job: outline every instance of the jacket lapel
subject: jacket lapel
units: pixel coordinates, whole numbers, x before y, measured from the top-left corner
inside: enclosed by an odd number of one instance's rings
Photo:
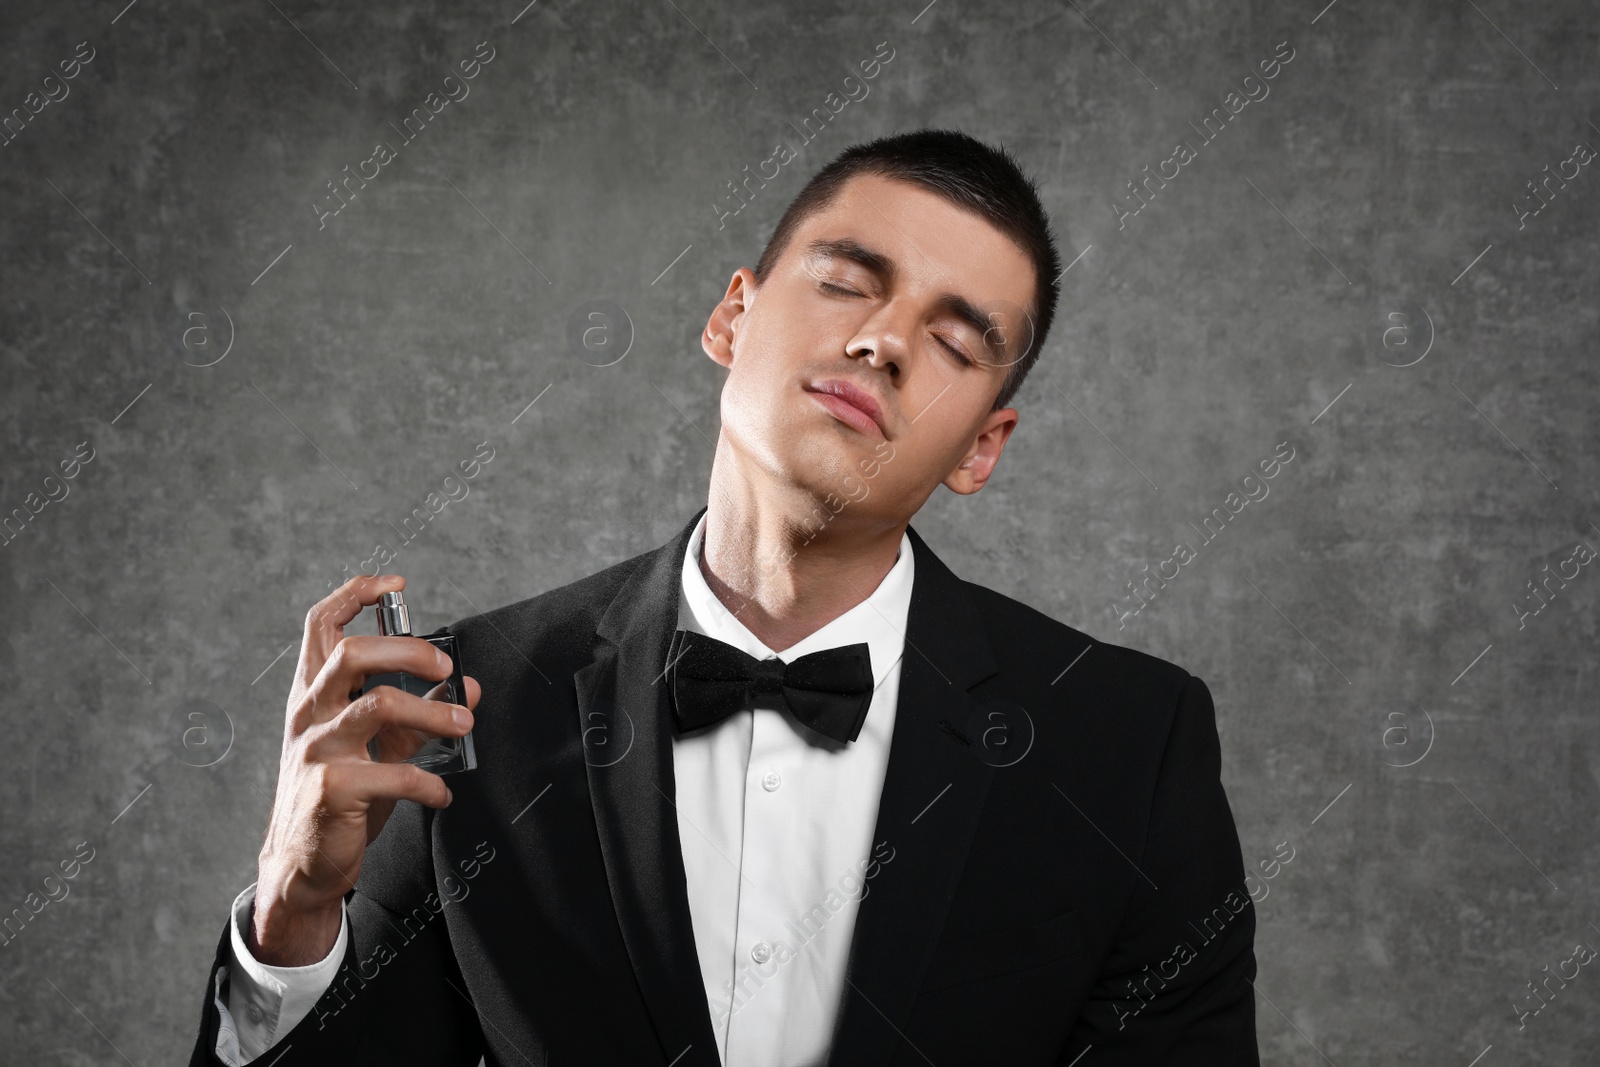
[[[971,742],[980,726],[982,710],[966,690],[997,671],[978,609],[960,581],[910,529],[915,564],[894,730],[873,841],[875,851],[883,842],[894,850],[890,863],[883,864],[861,900],[852,941],[841,1011],[835,1029],[828,1067],[884,1064],[899,1040],[942,929],[976,829],[994,771]]]
[[[894,730],[874,837],[896,850],[860,903],[828,1067],[884,1063],[898,1039],[935,947],[979,820],[994,768],[977,756],[970,741],[981,710],[966,690],[997,670],[980,617],[960,580],[934,555],[914,529],[908,529],[916,561]],[[623,937],[666,1062],[682,1067],[720,1067],[695,943],[676,818],[672,718],[663,676],[670,639],[677,626],[683,556],[702,507],[670,542],[644,557],[616,594],[597,627],[595,659],[574,674],[589,789],[611,895]]]
[[[678,1067],[718,1067],[719,1060],[695,945],[674,802],[671,714],[662,677],[670,638],[677,625],[683,560],[689,538],[699,517],[699,511],[672,541],[646,556],[622,586],[598,625],[595,660],[574,674],[589,789],[613,904],[627,949],[666,1062]]]

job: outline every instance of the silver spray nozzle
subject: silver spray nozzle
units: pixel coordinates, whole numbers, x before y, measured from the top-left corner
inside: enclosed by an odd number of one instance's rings
[[[377,608],[379,632],[381,636],[412,636],[408,610],[401,591],[381,593]]]

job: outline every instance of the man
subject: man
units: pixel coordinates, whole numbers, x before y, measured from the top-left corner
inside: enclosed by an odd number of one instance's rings
[[[1090,638],[994,591],[958,579],[907,524],[938,485],[968,496],[985,486],[1019,417],[1007,404],[1038,355],[1055,310],[1060,262],[1034,187],[1008,155],[956,132],[927,130],[852,147],[815,176],[786,212],[754,270],[738,269],[700,338],[704,351],[727,371],[708,504],[665,545],[566,586],[452,625],[472,671],[465,709],[383,688],[355,697],[367,676],[397,669],[438,681],[449,671],[426,641],[397,637],[343,637],[342,626],[404,579],[358,577],[310,611],[288,713],[278,792],[257,873],[219,943],[192,1064],[659,1064],[746,1067],[904,1064],[1112,1065],[1255,1064],[1253,920],[1207,686],[1174,664]],[[429,736],[458,736],[473,729],[479,767],[444,779],[399,762]]]

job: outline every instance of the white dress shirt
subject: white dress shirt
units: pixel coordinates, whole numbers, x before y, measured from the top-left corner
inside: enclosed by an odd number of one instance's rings
[[[786,663],[815,650],[866,642],[876,689],[858,739],[844,746],[801,725],[786,710],[759,705],[677,740],[673,747],[677,816],[694,938],[720,1057],[725,1067],[818,1067],[825,1061],[845,985],[845,970],[860,899],[871,891],[871,877],[894,855],[889,846],[872,841],[893,730],[914,567],[910,536],[903,534],[895,564],[867,599],[781,653],[766,648],[711,591],[698,565],[706,519],[703,514],[690,537],[683,560],[678,626],[719,639],[759,659],[776,656]],[[242,1065],[261,1055],[306,1016],[336,975],[348,937],[348,916],[327,959],[306,967],[265,966],[250,956],[241,932],[252,911],[254,884],[233,903],[232,959],[217,972],[221,1018],[217,1054],[227,1064]]]

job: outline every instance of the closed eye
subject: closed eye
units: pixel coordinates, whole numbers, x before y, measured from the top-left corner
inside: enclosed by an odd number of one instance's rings
[[[964,366],[970,366],[975,362],[968,357],[960,350],[946,341],[941,337],[934,335],[936,340],[954,356]]]
[[[825,291],[846,295],[861,296],[862,294],[854,290],[839,286],[829,282],[820,282],[820,287]]]

